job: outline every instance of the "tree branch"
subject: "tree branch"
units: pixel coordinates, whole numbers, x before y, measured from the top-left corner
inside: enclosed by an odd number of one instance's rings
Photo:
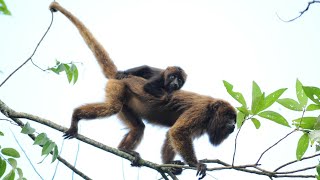
[[[308,11],[311,5],[316,3],[320,3],[320,1],[318,0],[314,0],[309,2],[308,3],[308,4],[306,8],[302,11],[300,13],[298,16],[292,19],[288,20],[283,20],[277,13],[278,18],[282,21],[287,22],[291,22],[301,17],[304,13]]]
[[[0,100],[0,111],[7,117],[11,119],[16,122],[19,126],[24,126],[24,123],[18,119],[16,118],[22,118],[30,120],[44,125],[52,128],[61,132],[64,132],[68,129],[64,127],[53,122],[37,116],[25,113],[19,112],[17,112],[8,107],[4,102]],[[89,138],[80,134],[78,134],[76,138],[76,139],[100,149],[116,155],[125,159],[132,161],[136,158],[135,157],[131,155],[119,150],[105,145],[99,142]],[[161,174],[163,178],[168,179],[165,175],[166,172],[172,179],[176,179],[176,176],[171,173],[169,168],[164,168],[155,163],[141,159],[140,158],[139,165],[147,167],[153,169],[157,171]],[[69,164],[70,165],[65,165],[68,167],[73,170],[76,170],[73,166]],[[64,163],[64,160],[60,162]],[[36,137],[32,137],[33,139]]]
[[[281,169],[285,167],[294,163],[303,161],[304,160],[310,159],[316,157],[320,155],[320,153],[310,156],[301,158],[301,160],[297,161],[299,160],[295,160],[287,163],[283,165],[282,165],[274,170],[274,172],[276,172]]]
[[[262,154],[256,164],[252,164],[242,165],[235,166],[217,159],[212,160],[205,159],[200,161],[203,163],[214,163],[224,166],[222,167],[218,167],[208,168],[207,171],[215,171],[220,170],[231,169],[244,172],[253,174],[266,176],[270,178],[281,178],[285,177],[294,178],[315,178],[315,175],[304,175],[300,174],[296,175],[292,173],[304,171],[315,168],[317,166],[308,167],[292,171],[284,172],[276,172],[280,169],[291,164],[295,163],[296,161],[289,162],[281,166],[274,171],[270,171],[260,168],[258,163],[265,152],[266,152],[295,131],[295,129],[265,151]],[[0,100],[0,110],[6,117],[10,118],[20,126],[25,126],[18,118],[25,118],[52,128],[61,132],[64,132],[68,129],[48,120],[29,114],[25,113],[17,112],[9,108],[5,103]],[[139,162],[140,165],[153,169],[159,172],[164,179],[168,180],[168,176],[174,180],[179,179],[169,171],[172,168],[178,168],[196,170],[196,168],[182,165],[170,164],[165,164],[161,165],[148,161],[141,159]],[[89,144],[95,147],[118,156],[131,161],[134,160],[134,157],[126,153],[114,148],[105,145],[101,143],[89,138],[79,134],[76,138],[81,141],[85,143]],[[58,160],[65,164],[65,165],[78,174],[82,174],[80,171],[76,172],[78,170],[59,156]],[[316,157],[320,155],[320,153],[315,155],[307,157],[300,159],[303,160],[308,159]],[[84,177],[86,175],[79,175]],[[84,179],[89,179],[88,177]]]
[[[83,178],[87,180],[91,180],[91,178],[90,178],[75,167],[72,165],[67,161],[59,155],[58,155],[57,159],[62,163],[68,167],[70,169]],[[10,118],[22,128],[23,128],[25,124],[20,120],[17,118],[11,117],[7,117]],[[36,137],[32,134],[28,134],[29,137],[34,141]],[[1,106],[2,101],[0,100],[1,104],[0,102],[0,108],[2,112],[2,106]],[[52,152],[49,154],[53,154]]]

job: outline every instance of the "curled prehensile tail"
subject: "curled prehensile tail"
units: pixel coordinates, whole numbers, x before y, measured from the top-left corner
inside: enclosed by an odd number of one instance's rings
[[[105,76],[110,79],[115,79],[116,77],[117,71],[117,67],[116,66],[109,56],[109,55],[102,45],[98,42],[89,30],[81,21],[68,11],[59,4],[56,2],[52,2],[49,7],[51,11],[59,11],[63,14],[76,26],[84,40],[93,53],[102,69]]]

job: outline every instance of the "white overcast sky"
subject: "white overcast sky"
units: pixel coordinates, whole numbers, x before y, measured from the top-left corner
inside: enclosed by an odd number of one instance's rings
[[[270,0],[258,1],[254,0],[228,1],[202,0],[127,0],[107,1],[59,0],[60,4],[80,18],[104,46],[120,69],[126,69],[145,64],[162,68],[171,65],[181,66],[188,73],[188,79],[183,89],[228,100],[235,106],[239,105],[228,95],[221,80],[226,80],[233,84],[236,90],[243,92],[250,103],[252,81],[255,80],[267,94],[284,87],[290,88],[283,96],[295,98],[294,93],[296,77],[305,85],[320,86],[319,78],[320,56],[319,46],[320,40],[320,6],[316,4],[301,18],[291,23],[282,22],[275,13],[284,19],[293,18],[306,7],[308,0]],[[55,13],[53,26],[33,58],[35,63],[44,68],[54,65],[56,59],[66,63],[71,61],[84,63],[78,64],[80,76],[76,85],[68,85],[65,75],[42,72],[29,63],[14,75],[0,90],[0,98],[12,108],[18,111],[30,113],[43,117],[62,125],[68,128],[73,108],[86,103],[103,101],[106,81],[96,61],[73,25],[61,13]],[[50,23],[51,14],[48,8],[51,1],[45,0],[6,0],[7,5],[13,16],[0,15],[0,82],[29,57]],[[80,142],[80,149],[77,167],[93,179],[152,179],[160,179],[160,174],[146,168],[131,168],[129,162]],[[246,123],[239,137],[236,164],[253,164],[264,150],[292,130],[261,119],[262,127],[257,131],[251,123]],[[115,148],[126,131],[115,117],[81,123],[81,133]],[[296,142],[302,133],[296,133],[264,156],[261,162],[264,168],[272,170],[284,163],[295,159]],[[160,164],[160,149],[167,129],[147,125],[144,139],[137,150],[143,158]],[[195,146],[198,158],[219,159],[230,163],[232,159],[235,132],[220,147],[214,147],[209,144],[206,136],[195,140]],[[38,165],[42,158],[40,148],[33,146],[29,138],[24,135],[16,134],[19,141],[27,152],[43,178],[51,180],[56,163],[50,165],[50,158]],[[265,177],[233,171],[208,172],[206,179],[269,179]],[[1,122],[0,131],[6,132],[5,138],[1,137],[1,147],[9,146],[20,150],[9,129],[16,133],[21,130],[17,127]],[[65,141],[61,156],[73,163],[77,146],[77,140]],[[62,143],[62,134],[35,123],[30,123],[39,133],[46,132],[60,147]],[[23,156],[18,162],[28,179],[40,179]],[[71,171],[60,164],[55,179],[71,179]],[[281,113],[289,120],[300,117],[300,113],[288,112],[278,105],[272,108]],[[195,171],[185,171],[180,179],[195,179]],[[316,160],[306,165],[315,165]],[[307,154],[313,154],[312,148]]]

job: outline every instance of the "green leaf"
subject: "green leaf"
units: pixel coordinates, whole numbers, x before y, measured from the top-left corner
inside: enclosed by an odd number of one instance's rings
[[[18,168],[17,167],[17,161],[16,160],[12,158],[8,158],[8,160],[10,164],[13,168],[14,169]]]
[[[262,92],[260,88],[256,82],[254,81],[253,80],[252,89],[252,105],[251,110],[254,115],[256,114],[262,110],[264,106],[265,94],[263,93]]]
[[[0,136],[4,136],[4,133],[0,131]]]
[[[317,122],[317,117],[302,117],[304,118],[300,118],[293,120],[293,125],[297,126],[295,127],[301,127],[299,128],[314,130],[314,127]]]
[[[49,68],[49,70],[50,70],[55,73],[57,74],[61,74],[59,73],[65,71],[65,68],[63,64],[61,64],[58,60],[56,63],[56,67]]]
[[[57,158],[59,154],[57,145],[55,144],[52,158],[52,162],[51,163],[55,161]]]
[[[17,170],[19,177],[19,179],[22,179],[23,177],[23,172],[21,168],[17,168],[16,170]]]
[[[317,144],[316,147],[316,152],[320,151],[320,145]]]
[[[243,96],[240,92],[234,92],[233,89],[233,85],[227,82],[228,81],[223,81],[224,85],[225,86],[227,91],[233,98],[239,102],[242,106],[247,107],[246,101],[245,100]]]
[[[29,122],[27,122],[23,128],[22,127],[21,133],[26,134],[33,134],[35,131],[35,129],[30,126]]]
[[[265,95],[264,93],[258,97],[256,97],[253,101],[252,105],[251,110],[254,115],[259,114],[257,113],[261,112],[265,105]]]
[[[260,88],[256,82],[254,81],[253,80],[252,87],[252,104],[254,104],[253,100],[254,102],[254,98],[255,99],[261,96],[262,94],[262,92]]]
[[[319,176],[320,174],[320,165],[317,165],[316,169],[318,174]]]
[[[290,98],[286,98],[282,99],[278,99],[277,102],[283,106],[291,110],[298,111],[303,111],[303,107],[296,101]]]
[[[309,145],[309,137],[307,133],[304,133],[300,138],[298,142],[298,143],[296,151],[296,156],[297,160],[301,160],[301,159],[305,153]]]
[[[1,159],[0,157],[0,179],[2,177],[5,172],[6,168],[6,161]]]
[[[314,142],[318,142],[319,144],[320,140],[320,130],[315,130],[313,131],[312,131],[308,134],[311,142],[311,144],[312,146]]]
[[[11,13],[8,9],[4,1],[5,0],[0,0],[0,12],[1,12],[5,15],[11,15]]]
[[[35,138],[34,145],[42,145],[46,144],[49,140],[49,139],[46,134],[47,133],[42,133],[40,134]]]
[[[316,130],[320,130],[320,116],[318,116],[313,128]]]
[[[64,66],[67,77],[69,84],[72,80],[73,74],[71,70],[69,69],[71,69],[69,65],[67,64],[63,64],[63,66]]]
[[[42,155],[48,155],[53,149],[56,144],[50,140],[43,146],[42,151]]]
[[[303,89],[305,93],[309,98],[310,99],[317,104],[320,105],[320,89],[316,87],[307,86],[303,86]]]
[[[306,109],[307,111],[311,111],[318,110],[320,109],[320,105],[314,104],[310,104]]]
[[[283,116],[276,112],[272,111],[266,111],[262,112],[258,114],[259,116],[270,120],[277,123],[285,126],[290,127],[287,121]]]
[[[62,63],[56,59],[56,66],[60,65]]]
[[[251,120],[255,126],[257,130],[258,129],[259,129],[261,125],[260,121],[259,120],[255,118],[251,118]]]
[[[307,96],[304,92],[302,83],[297,79],[296,82],[296,95],[300,104],[302,108],[306,107],[308,101],[308,97]]]
[[[3,148],[1,151],[1,153],[7,156],[14,157],[15,158],[19,158],[20,156],[19,152],[12,148]]]
[[[5,180],[14,180],[15,176],[15,174],[14,170],[11,170],[9,174],[8,174],[2,179]]]
[[[238,130],[241,126],[242,126],[246,116],[240,111],[237,113],[237,119],[236,120]]]
[[[71,66],[71,70],[73,75],[73,84],[75,84],[77,82],[78,78],[78,70],[76,66],[77,65],[72,64]]]
[[[245,107],[241,106],[243,107],[238,107],[236,108],[246,116],[248,116],[250,113],[248,109],[246,108],[248,107]]]
[[[261,110],[264,110],[271,106],[274,102],[276,102],[279,98],[287,89],[288,88],[284,88],[277,90],[269,95],[265,98],[265,105],[263,109]]]

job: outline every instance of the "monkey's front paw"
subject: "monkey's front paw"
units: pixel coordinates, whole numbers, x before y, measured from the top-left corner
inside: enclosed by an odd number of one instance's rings
[[[200,163],[198,163],[197,166],[197,172],[196,176],[199,176],[199,180],[204,178],[206,176],[206,172],[207,168],[206,164]]]
[[[76,128],[69,128],[64,134],[64,136],[63,134],[64,139],[71,139],[77,136],[78,132],[78,129]]]
[[[173,167],[169,170],[175,175],[180,175],[182,173],[183,169],[182,168],[174,167]],[[183,162],[179,160],[174,160],[176,161],[172,161],[168,164],[183,165],[185,165],[185,163],[183,163]]]

